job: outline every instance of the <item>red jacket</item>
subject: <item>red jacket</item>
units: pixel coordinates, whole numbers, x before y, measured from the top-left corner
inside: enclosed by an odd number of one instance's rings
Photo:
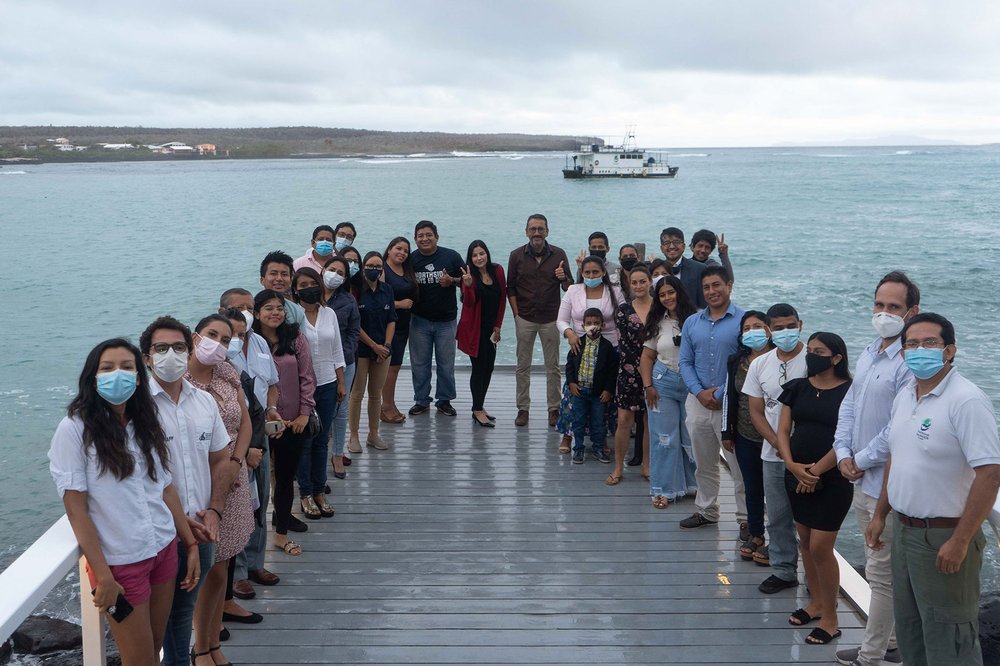
[[[471,286],[466,286],[463,280],[461,284],[462,304],[461,314],[456,336],[458,349],[474,358],[478,356],[482,315],[482,307],[477,297],[475,280]],[[507,301],[507,293],[506,282],[503,269],[499,264],[493,264],[500,291],[500,299],[495,328],[501,328]]]

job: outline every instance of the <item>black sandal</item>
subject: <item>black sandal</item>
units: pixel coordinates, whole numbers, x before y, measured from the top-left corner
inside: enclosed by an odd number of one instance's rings
[[[739,553],[742,560],[747,561],[753,561],[755,553],[764,546],[764,538],[761,536],[752,536],[751,538],[744,541],[739,548]]]
[[[810,616],[808,612],[803,608],[799,608],[792,613],[788,619],[789,624],[793,626],[803,626],[813,621],[821,619],[821,616]]]
[[[821,628],[815,627],[805,639],[806,644],[817,645],[824,645],[829,643],[843,634],[840,629],[831,634]]]
[[[196,660],[197,658],[210,655],[211,650],[206,651],[204,652],[196,653],[192,647],[190,654],[192,666],[196,666]]]
[[[211,647],[208,652],[203,654],[208,654],[211,652],[217,651],[221,651],[221,645],[218,645],[220,646]],[[230,662],[226,662],[226,663],[217,666],[232,666],[234,665]]]

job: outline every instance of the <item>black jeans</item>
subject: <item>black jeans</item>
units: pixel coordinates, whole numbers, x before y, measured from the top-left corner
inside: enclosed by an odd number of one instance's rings
[[[275,478],[275,485],[273,489],[276,533],[283,535],[287,534],[293,499],[294,489],[293,485],[298,466],[305,435],[292,432],[291,428],[286,428],[280,439],[271,439],[269,444],[274,456],[273,467]]]
[[[496,361],[496,347],[490,339],[493,333],[492,325],[490,328],[481,330],[477,357],[471,357],[472,370],[470,377],[470,388],[473,400],[472,411],[479,411],[484,409],[485,396],[489,388]]]
[[[763,466],[761,458],[762,442],[754,442],[736,433],[734,445],[738,465],[743,478],[746,500],[749,532],[753,536],[763,536],[765,532],[764,519],[765,508],[764,493]]]

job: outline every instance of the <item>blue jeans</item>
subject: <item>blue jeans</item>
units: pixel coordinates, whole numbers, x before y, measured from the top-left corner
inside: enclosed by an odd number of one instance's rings
[[[327,453],[334,413],[337,407],[337,380],[316,387],[314,396],[316,404],[315,408],[321,422],[321,431],[311,440],[304,440],[297,471],[297,478],[301,498],[322,494],[327,481]]]
[[[432,356],[436,359],[437,381],[435,393],[435,402],[438,406],[456,398],[455,372],[456,338],[457,321],[434,322],[412,314],[410,324],[409,347],[412,377],[414,389],[414,403],[427,406],[430,402]]]
[[[333,455],[338,456],[343,456],[348,429],[348,402],[345,397],[345,400],[335,404],[334,410],[333,427]],[[344,381],[346,386],[347,396],[351,391],[356,371],[356,363],[351,363],[344,368]]]
[[[797,576],[798,545],[791,508],[785,484],[785,463],[762,460],[763,480],[768,522],[767,531],[770,540],[768,548],[771,567],[777,577],[787,581],[795,580]]]
[[[736,458],[743,478],[747,506],[748,528],[751,535],[763,537],[764,533],[764,510],[765,502],[764,495],[763,462],[761,456],[762,442],[754,442],[736,433],[734,442]]]
[[[647,410],[650,442],[650,493],[653,497],[662,496],[672,501],[688,494],[695,494],[697,487],[691,439],[685,423],[686,415],[685,403],[688,392],[680,374],[657,360],[652,373],[653,386],[659,397],[656,410]]]
[[[579,390],[580,396],[572,396],[572,408],[571,412],[574,437],[573,451],[584,451],[586,434],[589,429],[594,454],[604,452],[606,441],[605,414],[606,404],[600,401],[600,393],[591,387],[580,386]]]
[[[164,655],[163,662],[164,666],[186,666],[190,661],[193,612],[200,588],[209,570],[214,565],[216,546],[213,542],[198,545],[200,560],[201,576],[194,589],[188,592],[176,587],[164,638],[163,651]],[[178,544],[179,557],[177,580],[179,582],[187,575],[187,548],[179,539]]]

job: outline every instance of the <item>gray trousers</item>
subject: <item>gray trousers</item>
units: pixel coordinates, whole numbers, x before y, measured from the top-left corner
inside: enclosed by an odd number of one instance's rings
[[[908,666],[973,666],[983,664],[979,637],[978,608],[980,596],[980,572],[986,540],[982,532],[978,532],[969,545],[966,557],[957,573],[943,574],[937,570],[936,560],[939,549],[953,534],[953,528],[909,528],[898,521],[894,526],[892,558],[894,607],[897,640],[903,661]]]
[[[271,478],[270,465],[270,453],[265,451],[260,464],[255,471],[255,479],[262,479],[261,495],[259,499],[262,506],[260,510],[263,517],[263,525],[256,524],[246,547],[236,557],[234,576],[235,581],[248,579],[248,570],[264,569],[264,557],[267,540],[269,516],[267,510],[270,497],[270,482]]]

